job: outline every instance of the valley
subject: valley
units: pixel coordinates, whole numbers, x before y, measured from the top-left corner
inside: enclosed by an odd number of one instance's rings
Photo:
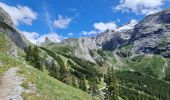
[[[96,36],[64,39],[60,42],[54,42],[47,37],[46,37],[44,41],[35,45],[25,38],[23,34],[16,28],[7,12],[0,7],[0,93],[0,100],[170,100],[170,26],[169,28],[170,21],[170,9],[166,9],[156,13],[148,15],[138,23],[129,23],[119,27],[115,30],[108,29],[100,33]]]

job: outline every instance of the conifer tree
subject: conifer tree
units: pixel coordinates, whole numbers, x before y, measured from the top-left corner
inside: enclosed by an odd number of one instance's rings
[[[60,81],[61,81],[67,84],[70,84],[71,80],[70,77],[71,79],[70,74],[70,72],[64,67],[66,66],[60,66],[60,71],[59,69],[60,77]]]
[[[89,89],[88,89],[90,94],[93,96],[99,95],[99,90],[96,80],[93,78],[89,80]]]
[[[118,82],[115,75],[113,68],[110,69],[112,70],[108,69],[107,77],[108,81],[106,83],[106,89],[105,100],[118,100],[119,91],[118,86]]]
[[[27,61],[33,66],[38,69],[42,69],[41,60],[39,53],[40,52],[37,46],[36,45],[33,49],[31,45],[30,44],[28,48],[26,48],[26,56],[25,57],[26,61]]]
[[[79,88],[84,91],[87,92],[87,87],[85,82],[85,78],[81,78],[79,82]]]
[[[73,75],[72,77],[72,84],[70,84],[74,87],[77,87],[76,80],[76,79]]]
[[[32,57],[32,46],[30,45],[26,48],[25,52],[26,52],[25,60],[30,62]]]
[[[33,56],[33,60],[31,62],[34,66],[36,68],[42,70],[41,60],[39,52],[41,51],[38,49],[38,46],[35,46],[33,49],[33,53],[32,51]]]
[[[60,78],[59,67],[56,65],[54,60],[53,60],[51,65],[50,65],[48,69],[49,69],[50,75],[51,76],[57,79],[59,79]]]

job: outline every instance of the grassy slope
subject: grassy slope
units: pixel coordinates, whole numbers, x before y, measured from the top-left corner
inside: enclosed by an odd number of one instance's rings
[[[19,75],[20,75],[26,78],[28,80],[24,83],[26,83],[30,82],[36,85],[37,90],[37,94],[41,95],[39,96],[38,96],[35,94],[24,94],[23,96],[25,100],[39,100],[37,99],[46,100],[92,100],[91,96],[84,92],[78,89],[74,88],[59,81],[42,72],[37,70],[37,69],[30,67],[27,65],[22,64],[23,61],[22,60],[18,61],[6,55],[0,53],[0,61],[4,64],[1,68],[0,66],[0,74],[2,74],[10,68],[14,66],[18,66],[20,68]]]
[[[164,77],[164,67],[168,67],[170,65],[166,66],[166,61],[167,63],[166,59],[165,59],[162,57],[158,55],[138,55],[140,56],[131,57],[133,58],[129,57],[125,59],[125,62],[122,68],[127,69],[127,68],[131,70],[142,72],[153,76],[161,79]]]
[[[38,90],[37,90],[40,95],[39,97],[31,95],[33,99],[34,96],[34,100],[36,98],[38,98],[42,100],[92,100],[91,96],[84,92],[78,89],[74,88],[59,81],[47,75],[42,72],[38,71],[37,69],[24,67],[19,67],[22,69],[18,72],[22,75],[27,78],[27,81],[31,82],[35,84],[36,84],[36,86]],[[25,95],[24,94],[25,98],[30,98],[30,95]]]
[[[6,54],[8,50],[9,52],[9,48],[10,49],[12,45],[10,41],[4,33],[0,32],[0,51],[1,53],[5,53]]]
[[[78,89],[74,88],[59,81],[42,72],[37,70],[37,69],[30,67],[27,66],[29,65],[24,65],[22,60],[18,61],[6,55],[0,53],[0,61],[4,64],[1,68],[0,66],[0,74],[2,74],[10,68],[16,66],[18,66],[20,69],[19,74],[26,78],[27,80],[26,84],[27,83],[30,82],[36,85],[37,90],[37,94],[41,95],[39,96],[38,96],[35,94],[24,94],[23,96],[25,100],[39,100],[37,99],[46,100],[92,100],[91,96],[84,92]]]
[[[0,75],[1,75],[10,68],[16,66],[20,68],[19,74],[23,76],[28,80],[21,85],[26,88],[28,88],[27,83],[30,82],[31,82],[36,85],[37,89],[37,94],[41,95],[39,96],[38,96],[35,94],[23,94],[24,99],[27,100],[39,100],[37,99],[46,100],[92,100],[91,96],[84,92],[80,90],[67,85],[55,79],[44,73],[39,71],[36,69],[23,64],[24,60],[19,59],[19,60],[14,59],[14,58],[7,55],[7,51],[11,48],[11,44],[12,44],[8,38],[2,33],[0,33]]]

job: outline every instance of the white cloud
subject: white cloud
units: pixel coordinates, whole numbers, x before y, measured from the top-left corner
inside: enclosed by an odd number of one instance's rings
[[[53,25],[55,28],[66,29],[69,25],[72,20],[72,18],[64,17],[60,15],[58,15],[58,19],[53,22]]]
[[[46,8],[45,9],[45,14],[44,12],[45,16],[45,19],[48,26],[50,30],[50,31],[54,31],[54,29],[52,23],[53,23],[51,19],[51,17]]]
[[[72,33],[68,33],[69,36],[75,35]]]
[[[116,26],[115,22],[111,22],[103,23],[105,22],[100,22],[98,23],[94,23],[93,26],[94,29],[90,31],[81,31],[80,34],[85,36],[94,35],[98,34],[108,29],[115,30],[117,28],[117,24]]]
[[[116,31],[121,31],[126,30],[133,29],[138,22],[137,20],[133,19],[131,19],[130,22],[122,26],[117,28]]]
[[[139,22],[135,19],[131,19],[130,22],[132,24],[137,24]]]
[[[115,22],[110,22],[106,23],[100,22],[98,23],[94,23],[93,27],[100,32],[102,32],[108,29],[116,29],[117,28],[117,24],[116,26]]]
[[[26,39],[30,41],[31,43],[36,44],[37,41],[36,40],[39,36],[39,34],[35,32],[30,32],[22,31],[24,32],[20,32],[26,37]]]
[[[45,34],[40,36],[41,35],[35,32],[28,32],[24,31],[22,32],[21,32],[26,38],[28,40],[32,43],[34,44],[44,42],[45,38],[48,37],[51,41],[56,42],[60,42],[62,40],[62,36],[60,36],[56,33],[54,32]]]
[[[149,14],[154,13],[160,10],[161,10],[161,6],[163,5],[165,0],[121,0],[119,5],[112,9],[115,10],[116,8],[116,10],[124,12],[133,12],[137,14]]]
[[[0,7],[1,7],[7,12],[8,12],[11,17],[11,18],[13,21],[15,25],[19,25],[19,24],[23,23],[27,25],[32,25],[33,20],[36,20],[37,18],[37,13],[33,11],[28,7],[27,6],[23,6],[17,5],[16,7],[7,5],[7,4],[0,2]]]
[[[81,31],[80,34],[83,35],[94,35],[98,33],[99,32],[93,30],[89,32],[85,31]]]

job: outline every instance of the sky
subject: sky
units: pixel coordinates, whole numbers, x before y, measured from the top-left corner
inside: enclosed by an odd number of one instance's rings
[[[43,42],[46,36],[50,39],[55,42],[59,42],[66,38],[77,38],[87,36],[93,36],[98,34],[108,29],[112,29],[114,30],[120,26],[130,22],[138,22],[142,20],[146,16],[150,14],[155,13],[164,9],[170,7],[170,0],[0,0],[0,6],[7,12],[8,12],[15,25],[26,38],[31,42],[35,44],[38,42]]]

